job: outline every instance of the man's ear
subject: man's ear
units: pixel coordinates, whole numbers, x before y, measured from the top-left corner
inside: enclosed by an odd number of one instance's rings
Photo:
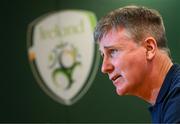
[[[146,56],[147,60],[152,60],[154,58],[157,48],[157,44],[156,40],[152,37],[147,37],[144,42],[144,45],[146,49]]]

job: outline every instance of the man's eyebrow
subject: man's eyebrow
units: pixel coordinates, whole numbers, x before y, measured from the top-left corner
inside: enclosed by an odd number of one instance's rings
[[[99,46],[99,52],[102,53],[104,52],[102,52],[104,48],[106,50],[113,49],[117,49],[121,50],[124,49],[123,46],[115,46],[118,44],[114,44],[114,45],[107,46],[103,46],[103,48],[100,48]]]
[[[116,46],[116,43],[115,45],[109,46],[104,46],[104,49],[113,49],[111,48],[123,49],[123,46]]]
[[[108,49],[114,48],[114,46],[106,46],[103,48]]]
[[[115,46],[111,45],[113,46],[105,46],[102,48],[107,49],[115,48]],[[99,48],[100,53],[101,51],[101,49]]]

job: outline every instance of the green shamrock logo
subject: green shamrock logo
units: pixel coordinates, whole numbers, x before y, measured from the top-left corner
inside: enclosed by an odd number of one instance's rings
[[[53,67],[52,76],[53,82],[58,86],[59,86],[64,89],[69,89],[73,83],[74,81],[72,77],[73,72],[75,68],[82,64],[78,61],[78,57],[79,57],[77,49],[72,45],[67,43],[62,43],[58,45],[57,45],[50,54],[49,56],[50,66],[51,70]]]

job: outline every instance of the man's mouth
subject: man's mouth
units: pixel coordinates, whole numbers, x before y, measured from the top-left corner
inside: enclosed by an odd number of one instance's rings
[[[115,75],[117,76],[113,76],[111,79],[113,82],[117,80],[119,78],[123,76],[121,75]]]

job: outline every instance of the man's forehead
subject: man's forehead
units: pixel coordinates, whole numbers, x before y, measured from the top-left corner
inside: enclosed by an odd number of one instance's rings
[[[109,33],[111,34],[108,34],[102,38],[100,42],[98,43],[99,45],[99,50],[101,51],[112,48],[118,47],[122,48],[120,47],[125,47],[128,42],[132,41],[132,39],[131,39],[125,35],[124,34],[116,33],[112,34],[114,33]]]
[[[112,41],[127,40],[131,39],[131,36],[129,32],[124,28],[119,28],[117,29],[113,29],[105,33],[99,41],[99,43],[103,42],[107,42],[108,43]]]

